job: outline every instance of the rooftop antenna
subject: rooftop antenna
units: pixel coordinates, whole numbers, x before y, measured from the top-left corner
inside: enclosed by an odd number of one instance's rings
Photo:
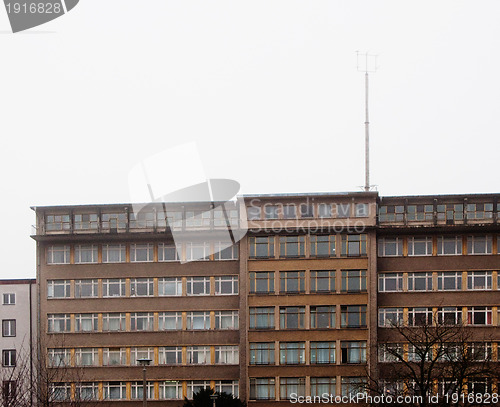
[[[367,52],[363,54],[356,50],[357,58],[357,68],[358,72],[365,72],[365,183],[364,190],[369,192],[374,185],[370,185],[369,160],[369,106],[368,101],[369,77],[369,73],[375,73],[378,67],[377,62],[378,55],[374,55]]]

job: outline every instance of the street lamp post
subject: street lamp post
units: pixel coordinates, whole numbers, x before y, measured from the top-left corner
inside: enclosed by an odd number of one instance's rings
[[[213,403],[213,407],[216,407],[216,401],[218,397],[217,394],[211,394],[210,397],[212,399]]]
[[[147,358],[139,358],[141,359],[137,359],[137,360],[142,367],[143,365],[143,407],[147,407],[147,393],[146,374],[146,367],[150,364],[152,360]]]

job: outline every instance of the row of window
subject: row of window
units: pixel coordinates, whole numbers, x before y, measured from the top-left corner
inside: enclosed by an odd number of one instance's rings
[[[340,341],[339,348],[335,341],[323,342],[312,342],[280,342],[278,346],[279,353],[275,353],[276,347],[275,342],[268,342],[250,343],[250,358],[249,363],[252,365],[273,365],[277,364],[281,365],[300,364],[336,364],[338,360],[341,364],[357,364],[366,363],[366,352],[367,346],[366,341]],[[309,360],[306,360],[306,348],[309,348]],[[336,352],[340,348],[340,354],[338,359]],[[277,354],[278,359],[274,358]]]
[[[239,364],[239,346],[227,345],[207,346],[185,346],[149,347],[135,347],[127,348],[123,347],[111,348],[78,348],[74,349],[64,348],[54,348],[48,349],[48,358],[47,363],[49,367],[78,366],[136,366],[140,364],[137,360],[146,358],[151,360],[153,365],[184,365]]]
[[[496,237],[497,246],[494,252],[493,235],[473,235],[465,236],[457,235],[431,237],[433,236],[378,238],[378,256],[383,257],[406,256],[422,256],[467,255],[480,255],[500,253],[500,238]]]
[[[106,400],[142,400],[143,396],[143,381],[126,382],[122,381],[111,381],[109,382],[54,383],[51,386],[51,399],[55,401],[75,401],[79,402],[83,401]],[[194,394],[202,389],[212,387],[217,392],[224,392],[238,397],[239,393],[239,384],[238,380],[217,380],[212,382],[209,380],[193,380],[189,381],[173,380],[155,382],[149,381],[146,384],[146,397],[151,400],[180,400],[186,397],[191,400]]]
[[[284,236],[255,236],[249,237],[249,258],[253,259],[260,258],[297,258],[310,257],[315,258],[320,257],[335,257],[339,254],[343,257],[358,257],[367,255],[367,234],[349,234],[335,235],[331,235],[306,235]],[[340,246],[340,250],[336,249]]]
[[[344,203],[340,204],[334,203],[320,203],[316,204],[312,203],[294,204],[268,204],[261,206],[256,206],[252,205],[247,207],[247,214],[248,220],[260,220],[295,219],[300,218],[304,219],[319,218],[338,218],[361,217],[369,217],[369,203]]]
[[[475,306],[473,307],[440,307],[436,308],[428,307],[409,307],[411,308],[395,307],[379,308],[378,313],[378,323],[379,327],[390,327],[406,325],[411,326],[451,325],[459,325],[464,324],[476,326],[490,326],[496,324],[493,319],[494,312],[498,312],[498,307],[481,307]],[[499,320],[497,317],[497,325]]]
[[[378,275],[378,288],[379,292],[425,291],[434,291],[487,290],[498,289],[500,286],[500,273],[493,271],[468,271],[466,272],[452,271],[446,272],[422,272],[400,273],[382,273]]]
[[[89,332],[161,331],[182,330],[239,330],[239,315],[237,310],[229,310],[227,311],[200,311],[182,312],[178,311],[166,312],[147,312],[113,313],[47,314],[47,329],[48,333]]]
[[[249,325],[250,329],[275,329],[275,324],[276,318],[278,315],[279,329],[306,329],[305,317],[307,308],[310,323],[308,328],[315,329],[334,329],[339,326],[342,328],[365,328],[367,325],[367,305],[353,305],[329,306],[309,306],[263,307],[251,307]],[[340,308],[340,321],[336,319],[337,308]]]
[[[309,383],[310,393],[310,397],[320,397],[325,394],[334,396],[338,394],[337,385],[340,381],[340,395],[345,396],[353,395],[363,391],[363,387],[367,380],[362,377],[340,377],[338,383],[336,377],[281,377],[278,379],[274,377],[265,377],[263,378],[250,378],[250,400],[297,400],[297,397],[306,397],[306,384]]]
[[[493,351],[496,347],[498,350],[498,344],[489,342],[471,342],[473,343],[457,344],[450,343],[446,345],[446,348],[441,349],[436,345],[430,349],[425,349],[425,347],[415,347],[414,345],[405,343],[389,343],[379,344],[378,349],[378,359],[380,363],[409,361],[418,362],[423,360],[428,361],[436,360],[443,362],[451,362],[466,359],[472,362],[488,361],[499,360],[497,353]]]
[[[45,230],[49,232],[58,231],[108,231],[134,229],[144,229],[165,228],[168,226],[172,229],[205,227],[226,228],[229,226],[238,226],[239,222],[239,215],[236,209],[218,207],[213,209],[207,206],[204,210],[200,210],[196,211],[192,210],[173,210],[141,211],[139,214],[122,212],[104,213],[91,213],[75,214],[71,216],[68,214],[49,214],[45,216]]]
[[[276,273],[273,271],[263,271],[249,272],[249,292],[255,294],[290,293],[323,293],[342,292],[346,293],[351,292],[366,292],[367,286],[366,270],[343,270],[339,271],[340,281],[340,287],[336,287],[336,271],[332,270],[312,270],[310,271],[281,271]],[[309,290],[306,290],[306,280],[309,279]],[[275,280],[275,276],[279,277],[279,283]],[[275,284],[279,284],[279,289],[275,289]]]
[[[158,296],[175,296],[222,295],[238,295],[238,276],[230,275],[229,276],[203,277],[181,277],[161,278],[101,279],[59,280],[47,280],[47,298],[71,298],[72,281],[74,284],[73,298],[96,298],[101,296],[106,298],[131,296],[132,297],[150,297],[154,296],[156,291]]]
[[[230,242],[192,242],[190,243],[168,244],[162,243],[154,244],[150,243],[140,244],[106,244],[98,245],[94,244],[86,245],[52,245],[47,247],[46,258],[46,262],[51,265],[58,264],[68,264],[72,263],[77,264],[109,263],[136,262],[152,262],[156,261],[163,262],[175,261],[214,260],[238,260],[238,246],[234,245]],[[71,263],[71,256],[72,252],[74,260]]]
[[[435,219],[439,221],[463,221],[464,219],[473,220],[480,220],[493,219],[494,207],[493,202],[487,203],[470,203],[465,205],[462,203],[454,203],[438,204],[435,208],[433,204],[407,205],[405,210],[405,205],[381,205],[378,210],[380,222],[401,222],[405,220],[412,221],[432,221]],[[500,203],[497,203],[497,212],[500,212]]]
[[[435,384],[434,388],[429,388],[427,398],[432,394],[442,397],[448,395],[447,401],[455,397],[459,400],[464,396],[467,401],[467,395],[479,397],[489,395],[492,400],[493,405],[498,403],[499,396],[497,391],[499,390],[497,380],[486,377],[471,377],[459,386],[455,378],[439,378]],[[402,381],[394,382],[386,380],[379,380],[379,388],[382,394],[395,396],[396,395],[403,395],[409,398],[406,400],[411,400],[411,396],[417,394],[421,396],[422,392],[418,387],[415,382],[406,382]],[[439,401],[443,401],[444,405],[449,404],[441,398]]]

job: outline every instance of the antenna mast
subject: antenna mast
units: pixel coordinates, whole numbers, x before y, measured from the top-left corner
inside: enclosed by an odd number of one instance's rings
[[[371,55],[367,53],[360,55],[357,50],[357,70],[360,72],[365,72],[365,141],[365,183],[364,190],[369,192],[372,186],[370,183],[369,155],[369,105],[368,101],[369,91],[369,72],[376,73],[377,65],[377,55]],[[364,58],[364,67],[361,65],[360,67],[360,58]],[[371,64],[368,62],[371,61]]]

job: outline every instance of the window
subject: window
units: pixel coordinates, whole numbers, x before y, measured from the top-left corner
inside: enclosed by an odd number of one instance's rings
[[[238,260],[238,245],[231,242],[216,242],[214,249],[214,260]]]
[[[249,258],[269,258],[275,256],[274,249],[274,236],[268,236],[264,237],[249,237]]]
[[[292,394],[296,397],[305,397],[305,378],[299,378],[295,377],[291,378],[286,378],[280,377],[280,400],[288,400],[292,398],[291,396]]]
[[[335,257],[336,253],[336,235],[310,235],[310,257]]]
[[[302,257],[306,254],[304,252],[305,240],[305,236],[280,236],[279,240],[280,242],[280,257]]]
[[[47,252],[47,264],[70,264],[70,245],[53,245],[48,247]]]
[[[153,244],[130,244],[130,262],[150,262],[154,261],[154,253]]]
[[[379,324],[378,322],[379,327],[386,327],[401,326],[403,321],[403,308],[379,308],[378,312],[379,318]]]
[[[350,204],[348,203],[344,203],[346,204],[337,204],[336,207],[336,213],[337,217],[342,218],[348,218],[350,215]]]
[[[331,271],[310,271],[310,292],[313,293],[318,292],[316,293],[327,292],[336,292],[335,283],[335,271]]]
[[[239,350],[238,346],[215,346],[215,364],[228,364],[235,365],[239,364]]]
[[[120,244],[114,245],[106,244],[102,246],[102,263],[117,263],[126,261],[126,247],[124,244]]]
[[[362,234],[358,235],[342,235],[342,256],[353,257],[366,256],[366,234]]]
[[[187,295],[210,295],[210,277],[187,277]]]
[[[491,307],[470,307],[468,310],[468,325],[492,325],[492,311]]]
[[[154,317],[152,312],[148,313],[131,313],[131,331],[153,331],[153,323]]]
[[[366,328],[366,305],[350,305],[348,306],[341,306],[341,328]]]
[[[71,353],[70,349],[58,348],[60,349],[48,349],[48,367],[63,367],[70,366],[70,361]]]
[[[396,343],[385,343],[379,344],[378,351],[378,361],[383,363],[384,362],[397,362],[403,360],[404,352],[404,348],[402,344]]]
[[[199,312],[187,312],[187,330],[210,330],[210,312],[206,311],[201,311]]]
[[[194,380],[196,381],[187,381],[187,397],[188,399],[192,399],[194,393],[198,392],[203,389],[207,388],[207,390],[210,386],[210,381],[198,380]]]
[[[75,263],[79,264],[92,263],[98,263],[98,249],[97,245],[75,245]]]
[[[312,329],[336,328],[336,306],[310,306],[310,323]]]
[[[75,362],[76,366],[98,366],[98,348],[76,348],[75,351]]]
[[[140,365],[139,359],[147,359],[154,360],[154,348],[152,347],[132,347],[130,350],[130,364],[133,365]]]
[[[182,278],[177,278],[171,277],[173,278],[158,278],[158,290],[160,296],[182,296]]]
[[[383,273],[378,275],[378,288],[379,292],[398,292],[403,290],[403,273]]]
[[[16,365],[16,350],[14,349],[9,349],[5,350],[2,350],[2,366],[5,367],[15,367]]]
[[[3,296],[3,305],[15,305],[16,301],[16,297],[15,293],[4,293]]]
[[[492,344],[487,342],[475,342],[470,344],[471,359],[474,361],[492,361]]]
[[[341,341],[341,364],[353,364],[366,363],[366,341]]]
[[[336,342],[332,341],[330,342],[310,342],[310,364],[335,364],[336,358]]]
[[[427,205],[408,205],[407,210],[407,219],[410,221],[433,221],[433,205],[425,204]]]
[[[159,399],[171,400],[182,399],[182,386],[181,382],[177,381],[162,381],[159,385]]]
[[[432,325],[433,321],[433,317],[432,308],[418,307],[420,308],[408,308],[408,326],[428,326]]]
[[[467,219],[473,220],[476,219],[492,219],[493,215],[493,203],[473,203],[466,205],[467,213]]]
[[[304,329],[304,325],[305,307],[280,307],[280,329]]]
[[[75,280],[75,298],[83,298],[98,297],[98,279],[87,279],[85,280]]]
[[[180,261],[180,256],[178,251],[175,245],[173,244],[169,245],[171,244],[160,243],[159,245],[158,243],[158,261],[162,262],[173,261]],[[179,252],[181,248],[179,246]]]
[[[47,280],[47,298],[70,298],[70,280]],[[5,305],[5,300],[4,303]]]
[[[182,347],[178,346],[171,346],[167,347],[159,347],[159,365],[178,365],[182,364]]]
[[[182,330],[182,312],[159,312],[159,330]]]
[[[191,242],[186,244],[186,257],[187,261],[198,261],[209,260],[210,250],[210,244],[207,242]]]
[[[484,254],[492,254],[492,236],[467,236],[467,254],[479,255]]]
[[[358,217],[368,217],[369,213],[369,205],[366,203],[359,203],[355,204],[355,216]]]
[[[45,224],[47,231],[58,231],[69,230],[71,229],[70,216],[66,214],[61,215],[46,215]]]
[[[153,296],[154,292],[153,291],[153,278],[131,278],[130,281],[131,296]]]
[[[280,365],[295,364],[305,364],[305,342],[280,342],[279,346],[280,348]]]
[[[403,256],[403,238],[380,238],[378,241],[378,256],[382,257]]]
[[[66,401],[70,399],[71,391],[71,385],[68,383],[52,383],[50,386],[51,398],[56,401]]]
[[[155,223],[155,214],[152,212],[145,212],[141,211],[137,213],[133,212],[130,213],[129,228],[153,228]]]
[[[2,383],[2,390],[3,404],[4,406],[8,406],[14,404],[15,404],[17,389],[17,382],[14,380],[3,380]]]
[[[318,217],[321,218],[331,218],[332,216],[332,208],[331,204],[324,203],[320,203],[318,206]]]
[[[187,364],[211,364],[210,350],[210,346],[187,346]]]
[[[276,205],[264,205],[264,216],[266,220],[278,219],[278,206]]]
[[[157,212],[157,225],[160,227],[167,227],[173,230],[177,230],[182,229],[183,225],[183,212],[178,210],[173,210],[173,208],[167,208],[166,212],[160,211]]]
[[[437,278],[438,280],[438,290],[449,291],[458,290],[462,290],[462,272],[438,272]]]
[[[215,295],[238,295],[238,276],[215,276]]]
[[[408,256],[432,256],[433,249],[432,248],[432,237],[408,237]]]
[[[403,221],[404,215],[404,205],[385,205],[379,207],[379,222],[399,222]]]
[[[492,290],[492,271],[469,271],[467,274],[467,285],[468,290]]]
[[[275,400],[275,378],[250,378],[250,400]]]
[[[274,307],[254,307],[249,309],[250,317],[250,329],[275,329],[275,320]]]
[[[471,379],[467,386],[468,393],[471,394],[478,395],[493,394],[492,389],[492,382],[491,378],[478,378],[474,377],[476,378]]]
[[[48,333],[70,332],[71,321],[70,314],[48,314]]]
[[[305,292],[305,271],[280,271],[280,293],[294,293]]]
[[[341,377],[341,392],[342,396],[346,396],[353,395],[355,398],[357,393],[366,393],[366,380],[361,377]]]
[[[462,236],[440,236],[437,240],[437,255],[462,255]]]
[[[103,382],[104,396],[104,400],[113,400],[126,399],[126,382]]]
[[[326,394],[334,396],[336,395],[336,378],[326,377],[311,377],[310,380],[311,395],[313,398],[318,397],[322,397],[322,395]]]
[[[261,214],[261,208],[256,206],[249,206],[246,208],[247,212],[247,219],[250,220],[260,220]]]
[[[459,307],[443,307],[438,309],[437,313],[438,323],[442,325],[458,325],[462,324],[462,309]]]
[[[75,332],[96,332],[98,327],[98,314],[87,313],[85,314],[75,314]]]
[[[284,205],[282,209],[283,213],[283,218],[286,219],[293,219],[297,218],[296,210],[296,206],[293,204],[289,204],[291,205]]]
[[[102,328],[104,332],[121,332],[126,330],[126,313],[102,313],[103,324],[103,328]]]
[[[464,216],[463,208],[463,204],[453,204],[447,203],[449,204],[441,204],[437,205],[437,219],[440,220],[452,221],[459,220],[463,220]]]
[[[186,223],[186,228],[195,228],[206,227],[204,228],[210,227],[211,223],[211,212],[209,207],[206,207],[206,209],[197,211],[186,211],[186,217],[185,215]]]
[[[275,342],[266,342],[264,343],[250,343],[250,365],[266,365],[275,364]]]
[[[103,230],[110,230],[125,229],[127,222],[127,213],[102,213],[101,218],[102,222],[101,222]]]
[[[432,272],[427,272],[423,273],[421,272],[419,273],[408,273],[408,291],[432,291],[433,287],[433,283]]]
[[[226,228],[229,227],[233,227],[237,228],[239,224],[239,214],[238,209],[228,209],[231,208],[235,208],[235,205],[225,204],[224,208],[220,207],[213,210],[213,221],[214,227],[222,227]]]
[[[239,384],[238,380],[218,380],[216,381],[215,382],[215,391],[220,393],[222,392],[233,395],[234,397],[238,397],[239,393]]]
[[[250,293],[265,294],[274,293],[274,272],[270,271],[264,271],[262,272],[249,272],[250,285],[249,289]]]
[[[237,310],[232,311],[215,311],[215,329],[222,329],[235,330],[239,329],[239,315]]]
[[[301,218],[313,218],[314,216],[314,206],[309,204],[301,204],[300,206]]]
[[[88,214],[75,214],[74,217],[74,226],[75,230],[97,230],[98,228],[98,215],[95,213],[90,213]]]
[[[102,279],[103,289],[103,297],[125,297],[125,287],[126,279]]]
[[[98,384],[93,382],[83,382],[77,384],[75,388],[75,399],[82,402],[86,401],[97,400],[98,396]]]
[[[342,270],[341,275],[341,292],[366,292],[366,270]]]
[[[126,365],[126,348],[121,348],[103,348],[103,366],[115,366]]]

